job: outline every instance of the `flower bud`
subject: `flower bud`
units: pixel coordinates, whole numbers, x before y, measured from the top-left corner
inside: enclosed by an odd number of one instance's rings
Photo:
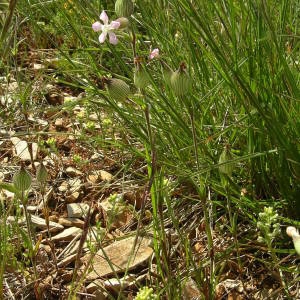
[[[226,163],[233,159],[233,156],[228,145],[227,145],[222,152],[219,159],[219,164],[223,164],[224,165],[220,165],[219,168],[220,173],[226,174],[231,177],[234,167],[232,163]]]
[[[117,16],[122,17],[126,17],[126,18],[130,17],[134,10],[134,5],[132,1],[133,0],[117,0],[115,3],[115,11],[117,15]]]
[[[182,96],[190,92],[191,86],[191,81],[189,75],[187,74],[186,67],[185,63],[181,63],[181,64],[178,70],[172,73],[170,81],[172,89],[173,89],[175,95],[178,96]]]
[[[24,166],[21,166],[21,169],[13,175],[13,183],[14,185],[19,191],[24,192],[30,188],[32,180],[31,175],[25,170]]]
[[[295,236],[299,236],[299,234],[296,228],[292,226],[288,226],[286,229],[286,232],[289,237],[293,238]]]
[[[120,27],[119,25],[118,29],[123,29],[127,28],[129,24],[129,20],[128,19],[124,17],[121,17],[115,20],[115,21],[120,23]]]
[[[130,89],[129,87],[123,80],[115,78],[105,78],[104,81],[107,85],[107,89],[110,96],[111,97],[116,100],[119,101],[123,101],[128,97],[130,93]]]

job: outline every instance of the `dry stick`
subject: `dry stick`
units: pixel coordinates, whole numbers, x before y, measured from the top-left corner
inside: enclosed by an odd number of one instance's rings
[[[76,294],[77,290],[80,286],[79,284],[76,286],[74,285],[76,280],[77,280],[77,272],[80,266],[80,260],[82,253],[83,247],[87,237],[90,220],[91,212],[91,207],[89,207],[89,209],[85,218],[82,234],[81,236],[79,245],[76,258],[75,261],[75,266],[73,271],[72,284],[70,292],[70,296],[72,296],[73,293]]]
[[[58,270],[58,266],[57,259],[55,251],[54,244],[52,241],[50,228],[49,219],[49,212],[48,203],[46,203],[45,198],[45,184],[47,183],[40,183],[41,193],[43,205],[43,213],[45,217],[47,229],[48,237],[49,237],[49,241],[47,241],[51,249],[51,252],[56,270],[57,272]]]

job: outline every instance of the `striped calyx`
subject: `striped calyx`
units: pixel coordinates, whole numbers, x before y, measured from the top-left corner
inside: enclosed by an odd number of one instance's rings
[[[117,0],[115,3],[115,11],[118,17],[125,17],[127,18],[131,16],[134,10],[134,5],[132,1],[133,0]]]
[[[40,184],[45,184],[47,180],[48,176],[48,172],[46,168],[42,162],[38,167],[37,171],[36,176],[37,179]]]
[[[173,72],[171,68],[163,61],[161,59],[160,63],[161,63],[163,78],[165,83],[167,87],[171,87],[171,79]]]
[[[106,83],[108,94],[109,92],[110,97],[118,101],[123,101],[128,97],[130,93],[130,89],[129,87],[123,80],[115,78],[105,78],[103,80],[105,84]]]
[[[181,96],[185,95],[189,93],[191,89],[191,81],[189,75],[187,74],[185,62],[181,63],[179,69],[172,73],[170,81],[171,85],[171,87],[173,90],[175,95],[177,96]]]
[[[230,149],[229,145],[226,145],[219,158],[219,164],[221,164],[219,167],[219,169],[220,173],[227,174],[225,175],[231,176],[234,168],[234,164],[229,162],[233,159],[233,156],[230,150]]]
[[[136,87],[140,89],[144,89],[146,87],[150,84],[150,79],[148,74],[144,67],[144,65],[143,67],[139,61],[137,64],[136,62],[136,67],[134,73],[134,83]]]
[[[22,192],[24,192],[30,188],[32,180],[31,175],[25,170],[24,166],[21,166],[20,170],[14,174],[13,179],[13,183],[16,189],[17,189]]]

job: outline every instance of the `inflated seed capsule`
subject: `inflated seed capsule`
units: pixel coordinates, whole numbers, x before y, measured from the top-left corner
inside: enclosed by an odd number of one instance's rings
[[[129,24],[129,20],[128,19],[124,17],[121,17],[115,20],[115,21],[120,23],[120,27],[119,25],[118,29],[123,29],[127,28]]]
[[[41,162],[37,169],[36,177],[39,183],[41,184],[45,184],[47,180],[48,176],[48,172],[46,168],[42,162]]]
[[[117,15],[117,16],[122,17],[126,17],[126,18],[130,17],[134,10],[134,5],[132,1],[133,0],[117,0],[115,3],[115,11]]]
[[[231,176],[234,168],[234,165],[231,163],[226,163],[229,162],[233,159],[233,156],[230,150],[230,148],[228,145],[224,147],[224,149],[221,154],[219,160],[219,164],[223,164],[219,166],[219,169],[220,173],[227,174],[225,175]]]
[[[171,87],[171,77],[173,73],[172,69],[163,61],[162,60],[160,61],[161,63],[163,78],[165,82],[166,86]]]
[[[118,101],[123,101],[128,97],[130,93],[130,89],[129,87],[123,80],[115,78],[105,78],[104,81],[106,83],[108,92],[110,96],[114,99]]]
[[[150,84],[150,80],[149,76],[147,72],[144,68],[140,63],[137,63],[136,68],[134,72],[134,83],[136,87],[140,89],[144,89],[146,87]]]
[[[16,188],[20,191],[23,192],[29,189],[31,185],[32,179],[30,174],[25,170],[24,166],[21,166],[20,170],[14,174],[13,179],[13,183],[15,187]]]
[[[172,73],[170,81],[172,89],[173,89],[175,95],[177,96],[181,96],[185,95],[190,92],[191,86],[191,81],[189,75],[187,74],[186,67],[185,63],[181,63],[179,69]]]

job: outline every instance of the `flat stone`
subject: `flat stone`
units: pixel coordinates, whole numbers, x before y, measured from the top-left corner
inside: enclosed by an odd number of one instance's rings
[[[182,299],[192,300],[193,299],[201,299],[201,293],[195,282],[192,278],[188,278],[188,279],[184,284],[182,290]]]
[[[93,114],[90,114],[88,118],[89,118],[89,120],[93,121],[97,121],[98,119],[98,117],[96,113],[91,113]]]
[[[76,202],[79,198],[80,197],[80,193],[76,191],[77,192],[74,192],[66,198],[66,202],[68,203],[72,203]]]
[[[80,176],[84,174],[79,170],[76,169],[72,167],[67,167],[66,172],[69,176]]]
[[[147,238],[138,238],[135,250],[133,251],[132,247],[134,246],[135,238],[134,236],[116,242],[100,250],[96,253],[91,266],[93,270],[87,275],[86,280],[93,280],[98,278],[104,276],[110,275],[115,273],[123,272],[126,270],[130,270],[143,263],[149,259],[153,253],[153,249],[149,247],[151,240]],[[81,260],[83,263],[87,263],[90,259],[90,254],[86,254]],[[108,263],[107,258],[109,261]]]
[[[15,156],[19,157],[22,161],[31,161],[31,158],[30,153],[28,148],[28,144],[26,141],[20,140],[20,139],[16,137],[12,137],[11,140],[12,144],[13,142],[15,152]],[[32,150],[33,160],[36,160],[37,157],[38,145],[37,143],[32,143]]]
[[[116,292],[120,292],[121,290],[126,288],[130,286],[131,284],[131,283],[135,282],[137,276],[129,274],[128,275],[122,278],[111,278],[104,281],[104,285],[106,289],[112,290]]]
[[[110,173],[106,171],[102,170],[100,170],[99,173],[100,173],[100,177],[102,181],[110,182],[113,178],[113,175]]]
[[[37,216],[33,215],[31,215],[31,221],[33,225],[34,225],[40,229],[44,230],[48,228],[47,227],[46,220]],[[49,224],[49,228],[50,226],[51,231],[60,231],[64,229],[65,228],[61,225],[55,222],[50,221]]]
[[[63,118],[57,118],[55,121],[54,126],[55,124],[55,127],[59,128],[59,129],[64,127],[64,122]]]
[[[73,239],[75,237],[82,232],[82,229],[81,229],[77,227],[71,227],[66,229],[60,233],[52,237],[52,241],[54,242],[59,241],[69,241]],[[63,225],[58,224],[61,226]]]
[[[62,192],[66,192],[68,189],[68,182],[67,181],[63,181],[59,187],[58,188],[59,191]]]
[[[83,228],[84,224],[84,221],[78,218],[68,218],[60,217],[58,221],[58,223],[66,227],[74,227]]]
[[[81,180],[78,178],[73,178],[75,179],[70,179],[62,182],[58,189],[61,192],[65,192],[69,191],[71,194],[77,192],[79,192],[81,188]]]
[[[85,217],[89,209],[89,205],[85,203],[70,203],[72,204],[67,204],[67,210],[69,219],[70,218],[78,218]]]
[[[75,261],[77,254],[77,253],[70,255],[66,257],[60,261],[59,261],[57,265],[59,269],[60,268],[65,267],[71,263],[71,262]]]
[[[108,299],[108,295],[106,291],[105,292],[105,287],[103,283],[103,280],[99,279],[96,279],[87,286],[86,289],[87,293],[92,294],[93,294],[93,299],[98,300],[104,300]]]

